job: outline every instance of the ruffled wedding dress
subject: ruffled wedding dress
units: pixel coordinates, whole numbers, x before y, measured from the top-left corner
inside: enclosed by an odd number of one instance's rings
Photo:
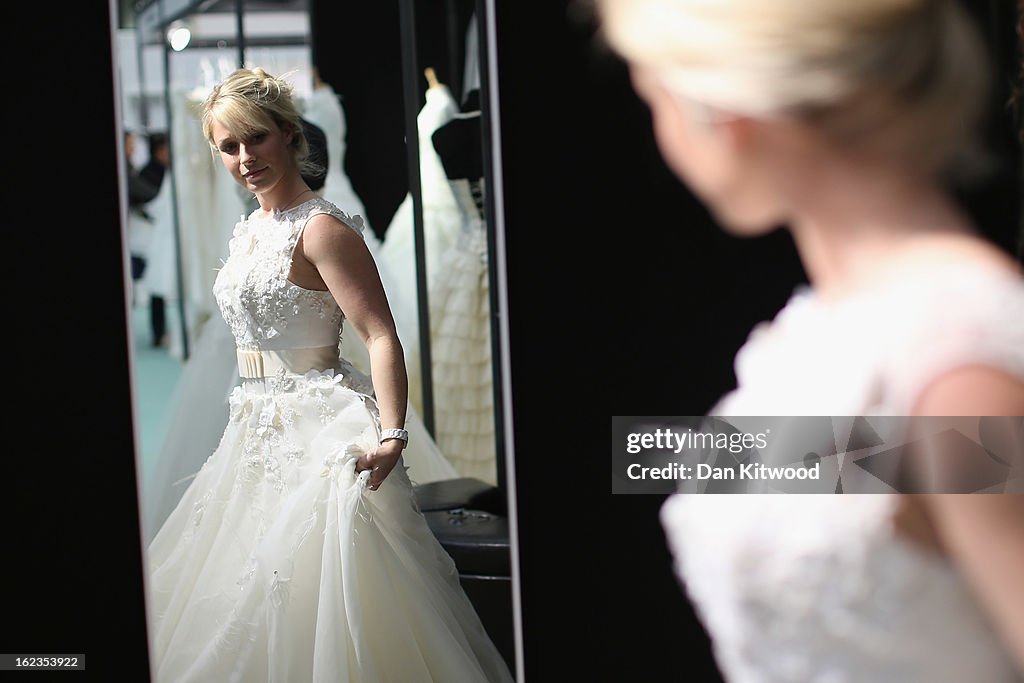
[[[729,683],[1008,683],[1021,680],[965,578],[949,560],[896,533],[893,520],[900,498],[894,494],[711,494],[695,492],[671,495],[660,512],[678,575],[711,637],[716,658]],[[908,415],[917,392],[945,370],[976,363],[995,367],[1024,380],[1024,281],[967,264],[908,276],[904,283],[865,292],[834,304],[825,301],[809,289],[801,288],[772,322],[758,325],[736,357],[737,386],[710,413],[721,416],[830,415]],[[837,434],[841,449],[848,435]]]
[[[496,483],[496,445],[491,344],[491,322],[489,292],[488,250],[484,221],[467,179],[449,181],[465,220],[459,238],[444,254],[430,292],[431,343],[435,405],[435,438],[439,447],[461,476],[477,478],[492,484]]]
[[[417,116],[420,164],[420,179],[428,295],[444,254],[456,241],[461,231],[462,215],[431,139],[432,134],[458,113],[458,106],[447,87],[439,85],[426,90],[424,105]],[[392,309],[406,356],[410,399],[416,409],[422,412],[422,375],[420,367],[418,292],[412,195],[408,193],[393,216],[385,232],[379,259],[382,269],[393,276],[388,294],[400,303]]]
[[[216,299],[237,343],[242,384],[231,393],[229,423],[215,452],[207,460],[148,548],[150,613],[154,666],[159,683],[444,682],[512,681],[509,671],[462,589],[454,563],[434,537],[417,507],[410,481],[401,460],[376,492],[366,488],[366,473],[355,473],[356,456],[378,444],[379,415],[368,378],[338,355],[338,336],[344,316],[330,293],[303,289],[287,281],[294,247],[309,216],[329,212],[356,230],[361,223],[320,198],[263,218],[253,214],[236,227],[228,259],[215,281]]]

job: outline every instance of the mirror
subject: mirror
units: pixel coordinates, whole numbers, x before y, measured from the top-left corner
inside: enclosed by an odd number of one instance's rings
[[[458,535],[470,531],[492,542],[458,566],[462,585],[507,665],[514,669],[513,588],[507,498],[497,363],[500,354],[493,300],[495,278],[485,155],[490,144],[481,97],[481,41],[477,4],[471,1],[361,3],[245,1],[183,2],[152,0],[132,6],[123,1],[117,53],[123,131],[134,139],[128,162],[137,194],[130,211],[129,242],[133,265],[131,312],[143,536],[147,547],[179,504],[196,475],[221,442],[230,419],[229,396],[240,383],[235,341],[213,298],[214,279],[225,262],[236,223],[259,207],[212,156],[194,109],[213,85],[244,62],[292,82],[309,139],[320,133],[328,166],[324,177],[306,179],[312,189],[346,213],[364,217],[364,239],[377,264],[401,339],[410,380],[407,425],[413,442],[433,444],[444,466],[414,459],[412,446],[405,457],[421,509],[442,545],[462,543]],[[346,322],[341,339],[341,353],[360,371],[369,372],[369,354]],[[197,524],[209,500],[191,510]],[[337,26],[360,26],[360,31],[337,31]]]

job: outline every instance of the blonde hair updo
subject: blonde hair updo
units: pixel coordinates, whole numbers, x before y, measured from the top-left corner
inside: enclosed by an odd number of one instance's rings
[[[294,132],[289,147],[300,171],[313,175],[322,170],[309,162],[309,146],[303,131],[299,113],[292,96],[293,87],[282,78],[275,78],[259,67],[249,69],[238,69],[229,75],[212,90],[200,107],[200,115],[203,133],[216,155],[217,151],[212,135],[212,126],[215,119],[235,137],[244,140],[251,138],[254,134],[270,132],[272,123],[282,130]]]
[[[597,0],[603,34],[610,46],[628,60],[659,72],[666,87],[681,98],[737,114],[753,116],[791,115],[808,122],[845,148],[879,152],[916,165],[926,172],[961,171],[978,160],[977,127],[985,111],[989,88],[988,64],[981,40],[969,17],[954,0]]]

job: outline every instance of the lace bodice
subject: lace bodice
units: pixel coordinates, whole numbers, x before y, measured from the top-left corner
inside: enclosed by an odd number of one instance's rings
[[[949,562],[895,534],[891,520],[898,497],[887,495],[673,495],[661,512],[678,573],[712,637],[716,658],[730,683],[962,683],[966,681],[1006,683],[1016,681],[1012,664],[963,578]]]
[[[896,534],[893,520],[899,496],[885,494],[841,495],[776,494],[748,495],[683,494],[670,496],[660,514],[678,574],[712,638],[718,662],[730,683],[958,683],[966,680],[1005,683],[1019,680],[1009,657],[978,604],[973,589],[951,561]],[[918,392],[943,371],[978,362],[1024,379],[1024,280],[971,265],[946,267],[897,286],[880,287],[842,302],[826,303],[811,290],[801,289],[773,321],[757,326],[735,360],[738,385],[711,412],[718,415],[907,415]]]
[[[274,351],[328,346],[339,343],[344,314],[329,291],[307,290],[288,281],[295,248],[307,222],[312,216],[323,213],[332,215],[361,234],[363,224],[360,216],[349,216],[325,199],[315,198],[295,207],[260,217],[260,209],[239,220],[229,244],[229,257],[217,275],[213,291],[222,315],[229,326],[239,349]]]

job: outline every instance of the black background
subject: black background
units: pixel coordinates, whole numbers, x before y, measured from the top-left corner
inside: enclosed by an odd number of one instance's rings
[[[704,637],[673,577],[657,518],[661,498],[609,494],[608,443],[611,415],[700,415],[733,383],[731,360],[753,323],[772,317],[804,275],[785,232],[743,241],[724,236],[702,208],[664,168],[653,142],[647,111],[630,90],[623,66],[595,45],[588,22],[565,2],[499,3],[499,78],[508,238],[512,381],[527,680],[717,680]],[[133,456],[122,251],[119,233],[117,148],[111,56],[111,21],[103,3],[15,3],[8,23],[32,49],[10,53],[3,138],[6,325],[8,385],[3,541],[4,653],[85,653],[93,678],[147,681],[140,547]],[[1007,111],[1001,109],[989,126],[1004,165],[996,177],[963,197],[984,231],[1008,247],[1017,239],[1020,159]],[[976,2],[975,6],[1001,56],[1003,87],[1014,72],[1012,3]]]
[[[325,82],[329,83],[342,99],[347,127],[345,170],[365,207],[371,227],[381,238],[409,188],[408,169],[405,145],[405,101],[402,76],[402,51],[398,2],[338,2],[334,0],[309,0],[313,61]],[[419,94],[414,108],[418,111],[423,105],[427,82],[421,74],[425,67],[433,68],[440,82],[448,85],[456,102],[460,104],[465,46],[464,37],[475,6],[474,0],[415,0]],[[446,10],[449,2],[453,9],[452,26],[448,25],[449,14]],[[449,43],[445,38],[449,33],[460,38]]]

